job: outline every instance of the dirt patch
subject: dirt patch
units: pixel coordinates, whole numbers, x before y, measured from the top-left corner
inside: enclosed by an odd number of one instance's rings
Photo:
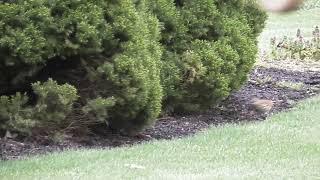
[[[145,133],[150,135],[155,139],[167,139],[178,138],[193,134],[206,128],[212,125],[218,125],[228,123],[235,123],[264,120],[264,118],[261,114],[255,113],[250,109],[250,101],[252,97],[268,99],[275,101],[275,105],[271,113],[279,112],[292,107],[298,101],[320,93],[320,75],[319,71],[289,71],[273,68],[264,68],[260,67],[253,70],[250,75],[249,81],[239,90],[235,92],[218,106],[203,114],[169,117],[159,119],[154,126],[146,130]],[[71,148],[75,149],[82,148],[108,148],[135,144],[150,140],[122,136],[109,130],[105,127],[101,127],[96,133],[82,138],[76,137],[66,137],[64,141],[57,143],[50,140],[44,137],[38,138],[16,139],[9,139],[5,140],[0,138],[0,159],[8,160],[20,158],[29,155],[41,154],[55,151],[59,151]],[[299,88],[281,87],[276,84],[281,81],[304,84]]]

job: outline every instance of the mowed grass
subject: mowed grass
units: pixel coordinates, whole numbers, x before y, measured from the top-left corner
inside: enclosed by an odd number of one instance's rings
[[[118,148],[109,150],[85,150],[71,151],[43,156],[33,157],[23,160],[0,162],[0,179],[4,180],[11,179],[97,179],[213,179],[217,178],[228,179],[320,179],[320,96],[302,102],[291,111],[274,115],[266,121],[240,125],[229,125],[218,127],[213,127],[209,130],[187,138],[168,141],[155,141],[131,147]]]

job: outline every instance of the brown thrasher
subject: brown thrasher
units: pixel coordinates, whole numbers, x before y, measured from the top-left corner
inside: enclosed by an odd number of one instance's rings
[[[269,113],[272,108],[274,104],[275,103],[271,100],[269,100],[263,99],[253,98],[251,101],[251,105],[254,110],[260,113],[267,114]]]

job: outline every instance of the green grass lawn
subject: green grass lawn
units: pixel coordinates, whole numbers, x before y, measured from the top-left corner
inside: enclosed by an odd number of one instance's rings
[[[131,147],[119,148],[108,150],[85,150],[71,151],[43,156],[33,157],[25,160],[0,162],[0,179],[4,180],[9,179],[107,179],[208,179],[219,178],[226,179],[230,178],[235,179],[320,179],[320,96],[311,99],[307,100],[297,106],[293,111],[281,113],[273,116],[264,122],[240,125],[228,125],[220,127],[214,127],[207,131],[200,133],[195,136],[171,141],[156,141]]]

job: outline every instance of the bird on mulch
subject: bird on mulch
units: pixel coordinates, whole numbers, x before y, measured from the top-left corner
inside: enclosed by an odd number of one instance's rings
[[[274,101],[270,100],[264,99],[253,98],[250,102],[251,106],[256,112],[260,113],[265,116],[268,115],[268,114],[273,107],[274,105]]]
[[[123,136],[132,137],[140,139],[153,139],[153,137],[151,135],[140,132],[133,129],[120,129],[120,134]]]

